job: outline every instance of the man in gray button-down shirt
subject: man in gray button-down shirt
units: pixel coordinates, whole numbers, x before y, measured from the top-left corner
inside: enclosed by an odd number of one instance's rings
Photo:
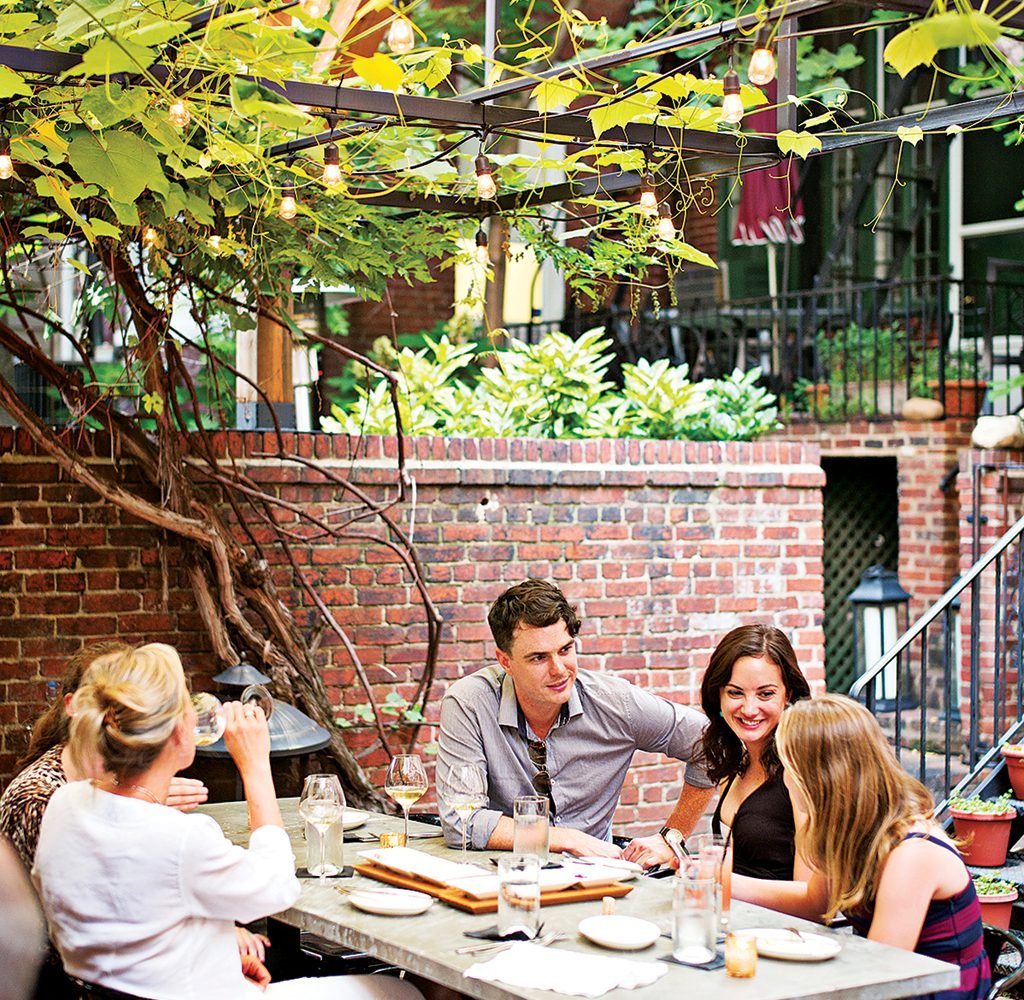
[[[512,807],[516,796],[547,794],[552,807],[551,850],[584,855],[618,856],[621,852],[610,841],[612,821],[623,781],[636,749],[664,753],[687,763],[683,790],[667,825],[688,835],[715,791],[701,765],[692,762],[707,719],[693,709],[667,701],[612,675],[577,668],[576,638],[581,622],[558,587],[544,581],[528,580],[504,592],[490,609],[488,620],[495,640],[498,667],[489,666],[455,682],[442,699],[438,764],[439,787],[454,764],[477,764],[488,777],[488,804],[468,817],[468,839],[475,849],[511,849],[513,836]],[[461,843],[462,829],[459,816],[442,802],[440,808],[446,839],[451,846]]]

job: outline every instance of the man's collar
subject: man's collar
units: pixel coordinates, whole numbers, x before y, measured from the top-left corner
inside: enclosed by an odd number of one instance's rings
[[[499,726],[518,729],[525,738],[526,723],[516,697],[514,682],[509,674],[505,673],[501,686],[501,698],[498,715]],[[563,725],[572,718],[583,714],[583,700],[581,696],[581,688],[578,673],[568,701],[561,708],[555,726]]]

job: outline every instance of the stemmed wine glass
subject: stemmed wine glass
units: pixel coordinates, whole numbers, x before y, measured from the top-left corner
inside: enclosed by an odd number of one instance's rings
[[[327,874],[337,875],[337,868],[328,863],[326,849],[329,827],[343,817],[345,801],[338,776],[331,774],[318,773],[306,776],[298,810],[302,818],[316,829],[319,843],[318,861],[315,870],[310,870],[310,875],[319,875],[321,881],[325,881]]]
[[[196,721],[194,729],[194,742],[197,747],[208,746],[218,741],[224,733],[226,723],[221,702],[216,696],[208,692],[199,692],[191,695],[191,702],[196,715]]]
[[[443,801],[460,816],[462,835],[462,863],[468,863],[467,832],[468,819],[477,810],[487,804],[487,785],[485,775],[479,766],[472,764],[455,764],[449,770],[445,779],[439,778],[438,791]]]
[[[428,790],[428,782],[426,772],[418,755],[396,755],[392,760],[385,779],[385,792],[403,808],[405,823],[405,839],[408,840],[409,808]]]

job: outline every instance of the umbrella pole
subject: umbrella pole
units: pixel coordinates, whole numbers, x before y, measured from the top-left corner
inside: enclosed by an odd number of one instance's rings
[[[767,247],[768,287],[771,306],[772,326],[772,339],[771,343],[772,361],[772,368],[774,372],[779,372],[779,334],[780,328],[778,302],[777,245],[769,240]]]

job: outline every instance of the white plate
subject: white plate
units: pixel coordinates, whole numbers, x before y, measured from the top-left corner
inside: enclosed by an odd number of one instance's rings
[[[378,915],[401,916],[416,915],[424,912],[433,904],[434,898],[427,894],[403,889],[385,890],[368,889],[352,891],[347,897],[351,904],[361,910]]]
[[[578,926],[579,932],[594,943],[606,948],[625,951],[641,950],[650,946],[660,937],[660,927],[646,920],[624,915],[596,915],[583,919]]]
[[[357,810],[345,808],[343,816],[342,827],[344,831],[352,830],[364,824],[369,817],[369,813]]]
[[[830,959],[838,955],[842,948],[842,943],[838,938],[803,931],[799,932],[785,928],[753,928],[733,932],[745,936],[755,936],[758,954],[763,957],[794,961],[812,962]]]
[[[579,861],[608,868],[620,869],[628,873],[631,878],[641,874],[644,870],[642,866],[634,862],[621,858],[605,858],[594,856],[579,857]]]

